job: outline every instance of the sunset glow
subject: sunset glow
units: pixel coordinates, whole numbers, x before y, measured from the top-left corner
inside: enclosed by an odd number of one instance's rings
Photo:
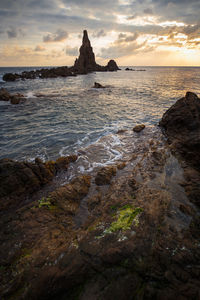
[[[143,1],[113,0],[87,1],[73,0],[44,0],[26,1],[25,6],[23,1],[2,0],[0,4],[1,21],[0,40],[0,66],[9,66],[72,65],[78,54],[78,49],[81,43],[82,30],[86,28],[99,63],[105,63],[108,58],[115,58],[120,65],[172,65],[199,66],[200,48],[200,30],[199,17],[200,5],[199,1],[186,2],[178,1],[147,0]]]

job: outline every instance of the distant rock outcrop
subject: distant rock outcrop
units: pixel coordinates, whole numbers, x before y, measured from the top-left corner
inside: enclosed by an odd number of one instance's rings
[[[110,60],[106,66],[102,66],[96,63],[95,59],[95,55],[91,46],[90,39],[89,41],[87,30],[83,30],[83,35],[82,44],[80,48],[80,53],[79,57],[75,61],[74,66],[69,67],[65,66],[61,67],[46,69],[42,69],[34,71],[28,71],[30,72],[25,71],[20,74],[12,73],[8,73],[3,76],[3,81],[14,81],[20,79],[25,80],[23,79],[49,78],[66,77],[71,76],[75,76],[79,74],[86,74],[92,72],[96,72],[115,71],[120,70],[114,60]]]
[[[114,60],[110,60],[107,65],[106,68],[107,71],[115,71],[120,70],[115,61]]]

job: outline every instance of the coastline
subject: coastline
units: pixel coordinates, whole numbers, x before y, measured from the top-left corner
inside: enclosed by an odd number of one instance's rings
[[[199,189],[200,175],[195,145],[197,141],[191,139],[190,144],[184,144],[188,134],[183,134],[183,131],[191,130],[198,137],[200,117],[194,113],[183,123],[186,109],[198,112],[199,98],[190,92],[185,97],[177,101],[175,105],[165,113],[160,124],[164,126],[168,141],[160,130],[155,130],[154,135],[150,134],[144,144],[143,139],[148,132],[148,126],[138,133],[132,133],[134,139],[140,141],[125,160],[106,167],[98,167],[93,174],[82,174],[67,183],[59,185],[59,177],[63,178],[68,170],[78,161],[78,157],[62,158],[55,162],[42,163],[39,159],[34,164],[18,163],[20,167],[12,167],[17,163],[4,159],[1,163],[1,174],[6,171],[5,191],[2,198],[1,233],[2,238],[1,259],[1,293],[5,299],[11,298],[28,299],[55,299],[61,297],[85,299],[89,296],[106,299],[141,297],[145,299],[148,297],[172,299],[178,295],[187,298],[197,297],[199,289],[198,263],[200,254],[199,243]],[[192,156],[185,156],[189,145]],[[181,126],[180,128],[174,114],[178,114]],[[2,167],[2,162],[10,166]],[[126,132],[121,132],[122,136],[126,136]],[[189,127],[193,123],[193,130]]]

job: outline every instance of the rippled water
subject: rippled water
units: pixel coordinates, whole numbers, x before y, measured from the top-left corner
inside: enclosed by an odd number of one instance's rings
[[[19,160],[33,159],[37,156],[45,160],[54,159],[62,155],[67,155],[96,142],[103,136],[111,135],[116,142],[114,134],[119,129],[131,129],[135,124],[142,123],[149,125],[157,124],[163,113],[179,98],[185,95],[188,90],[200,94],[200,68],[188,67],[147,67],[145,72],[134,72],[122,70],[117,72],[94,73],[74,77],[51,79],[40,79],[12,82],[8,83],[2,82],[2,75],[7,72],[20,72],[27,68],[18,68],[14,69],[0,68],[0,86],[6,88],[11,92],[19,92],[29,97],[25,103],[17,105],[11,105],[5,102],[0,102],[0,158],[8,157]],[[91,89],[95,81],[107,86],[105,89]],[[111,150],[113,141],[108,148]],[[120,155],[116,151],[113,155]]]

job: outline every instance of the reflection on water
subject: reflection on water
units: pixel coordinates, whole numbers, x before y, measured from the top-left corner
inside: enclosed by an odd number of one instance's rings
[[[18,159],[32,159],[37,156],[43,159],[54,159],[61,155],[68,155],[97,141],[100,137],[115,133],[119,128],[130,129],[139,122],[148,125],[157,124],[163,113],[179,98],[183,96],[189,90],[200,94],[200,68],[160,68],[147,67],[145,72],[128,72],[124,70],[117,72],[94,73],[75,77],[51,79],[41,79],[4,83],[0,82],[0,85],[5,87],[11,92],[21,92],[28,96],[26,103],[15,106],[4,102],[0,102],[0,150],[0,158],[7,157]],[[116,152],[109,154],[113,142],[112,140],[105,150],[105,158],[111,154],[111,159],[120,154]],[[106,89],[91,89],[95,81],[108,86]],[[0,68],[0,76],[9,70]]]

